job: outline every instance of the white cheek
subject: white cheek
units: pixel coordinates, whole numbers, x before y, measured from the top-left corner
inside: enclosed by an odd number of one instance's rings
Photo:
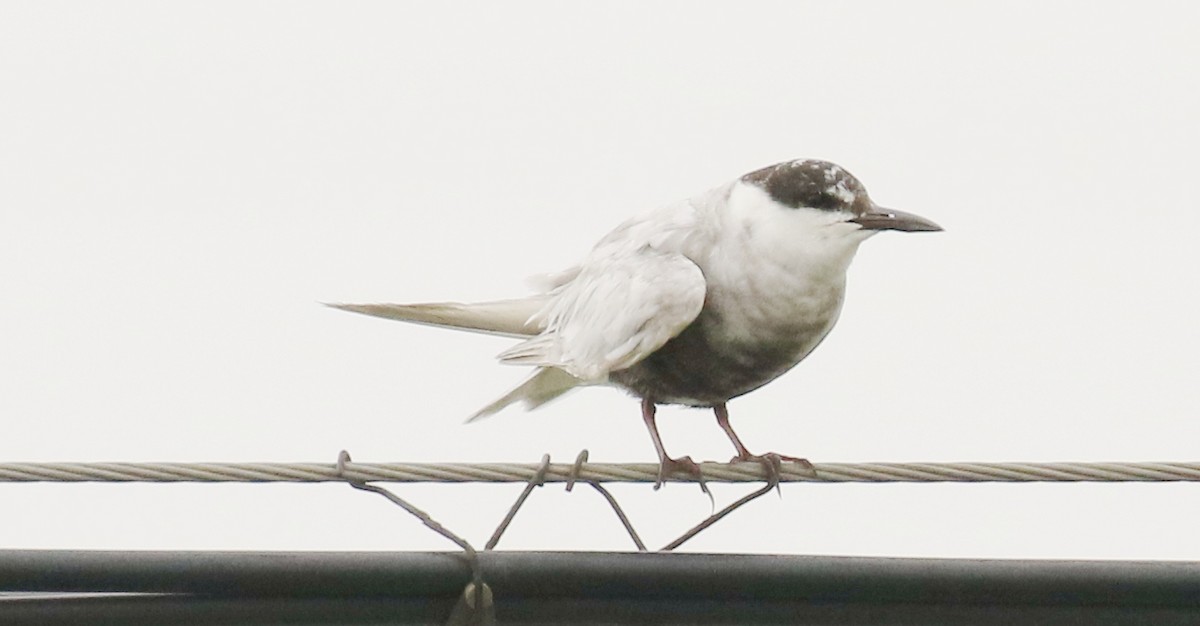
[[[861,242],[873,235],[875,231],[864,231],[858,225],[845,221],[850,215],[834,212],[802,208],[796,209],[781,209],[763,189],[753,185],[739,184],[734,187],[729,198],[729,222],[726,226],[742,233],[755,255],[790,269],[806,267],[813,271],[824,269],[834,272],[844,271]]]
[[[879,233],[881,231],[864,229],[857,224],[846,221],[839,221],[838,223],[829,226],[830,235],[849,240],[855,241],[859,243]]]

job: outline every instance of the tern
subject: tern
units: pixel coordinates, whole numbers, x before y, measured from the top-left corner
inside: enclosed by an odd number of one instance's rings
[[[502,363],[534,367],[532,373],[519,385],[467,419],[478,420],[517,402],[534,409],[582,385],[618,386],[640,400],[642,416],[660,461],[659,479],[677,470],[699,475],[699,465],[688,456],[673,458],[666,453],[655,422],[657,405],[679,405],[710,409],[737,452],[732,461],[764,461],[769,456],[751,454],[730,425],[726,402],[767,384],[797,365],[819,345],[836,323],[844,301],[847,270],[861,242],[882,231],[926,232],[943,230],[927,218],[874,204],[861,182],[841,166],[821,160],[800,159],[764,167],[699,195],[634,216],[604,236],[578,265],[546,277],[539,292],[523,298],[477,303],[369,304],[329,304],[339,309],[391,319],[512,337],[522,340],[497,356]],[[798,457],[779,457],[809,465]]]

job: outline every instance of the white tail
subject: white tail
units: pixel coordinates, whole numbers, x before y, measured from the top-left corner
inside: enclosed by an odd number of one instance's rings
[[[334,308],[379,317],[428,325],[454,328],[496,335],[523,338],[538,334],[544,329],[543,322],[532,319],[545,303],[545,297],[537,296],[528,298],[468,304],[447,302],[443,303],[399,304],[384,303],[374,304],[326,304]]]
[[[581,380],[558,368],[544,367],[538,369],[521,384],[501,397],[478,411],[466,420],[469,423],[491,415],[514,403],[521,402],[530,410],[540,406],[583,384]]]

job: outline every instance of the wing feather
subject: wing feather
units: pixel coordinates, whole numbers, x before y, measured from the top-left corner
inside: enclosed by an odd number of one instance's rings
[[[605,259],[592,259],[573,279],[557,289],[549,303],[534,319],[545,321],[545,331],[499,355],[501,362],[559,368],[583,381],[602,382],[610,372],[628,367],[645,358],[679,333],[699,315],[704,303],[706,284],[700,268],[685,256],[645,246],[634,251]]]

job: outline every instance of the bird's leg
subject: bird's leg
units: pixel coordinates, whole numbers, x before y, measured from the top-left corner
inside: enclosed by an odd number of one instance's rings
[[[737,452],[737,456],[730,460],[731,462],[738,461],[752,460],[756,456],[749,452],[731,426],[729,421],[729,417],[726,405],[722,403],[712,406],[714,411],[718,424],[726,434],[734,446]]]
[[[644,398],[641,405],[643,418],[654,444],[660,463],[660,467],[655,489],[659,489],[668,475],[677,472],[681,472],[695,476],[700,481],[703,489],[703,478],[699,464],[692,460],[690,456],[686,456],[675,459],[669,457],[666,452],[657,429],[655,418],[656,414],[656,405],[651,399]]]
[[[773,456],[783,461],[799,463],[807,470],[813,470],[813,464],[806,459],[797,457],[768,453],[764,455],[756,455],[749,452],[735,432],[730,424],[728,412],[724,402],[713,406],[714,411],[718,424],[726,434],[736,449],[737,455],[729,462],[752,461],[763,463],[769,476],[775,467],[767,458]]]

